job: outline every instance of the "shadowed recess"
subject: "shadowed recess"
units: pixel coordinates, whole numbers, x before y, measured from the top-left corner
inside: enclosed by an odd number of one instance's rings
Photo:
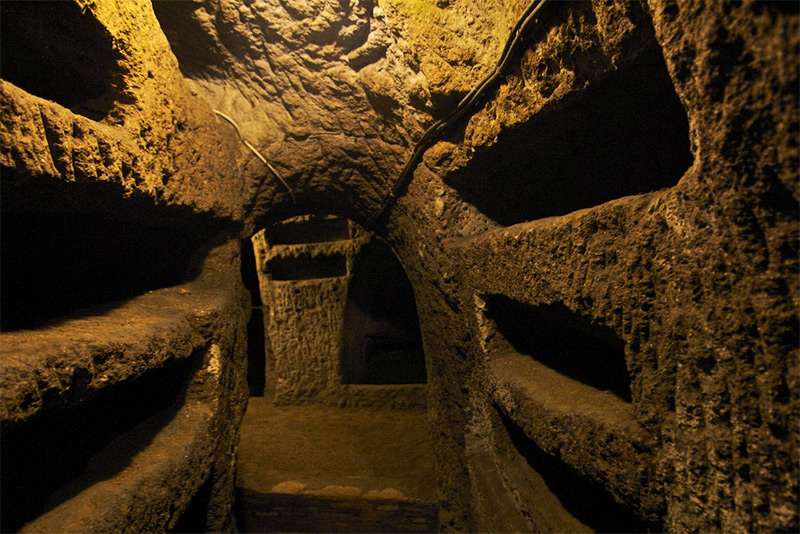
[[[122,73],[120,55],[114,48],[113,38],[101,24],[88,12],[84,13],[76,3],[64,1],[38,1],[34,2],[4,2],[0,8],[0,62],[2,66],[2,78],[37,96],[56,102],[78,114],[94,120],[104,119],[122,95]]]
[[[503,132],[491,147],[479,149],[467,167],[448,176],[446,180],[464,200],[498,223],[509,225],[551,216],[557,216],[598,205],[620,197],[644,193],[676,185],[692,162],[689,141],[688,120],[667,72],[661,53],[653,41],[653,46],[631,63],[600,79],[591,81],[588,87],[569,95],[524,123]]]
[[[272,280],[282,281],[319,279],[345,276],[347,272],[346,258],[340,252],[327,255],[299,254],[295,256],[282,256],[272,258],[266,262],[265,267]]]
[[[154,0],[152,4],[154,12],[163,31],[168,40],[172,50],[178,60],[180,69],[185,76],[192,78],[217,75],[222,74],[218,71],[227,66],[224,54],[217,43],[204,26],[202,3],[168,0]],[[195,15],[199,12],[200,16]]]
[[[516,351],[530,356],[537,361],[570,378],[600,390],[607,390],[626,401],[631,402],[630,378],[627,370],[623,340],[609,327],[591,323],[589,319],[570,310],[561,304],[532,306],[501,295],[493,295],[486,298],[485,316],[494,322],[497,330]]]
[[[109,303],[139,295],[147,291],[174,285],[185,281],[193,253],[201,246],[202,233],[187,227],[154,226],[115,219],[107,215],[95,215],[76,213],[2,213],[3,258],[0,273],[0,324],[3,330],[38,327],[51,320],[90,306]]]
[[[265,387],[266,354],[265,349],[265,328],[263,314],[263,306],[258,278],[256,260],[251,239],[245,239],[241,241],[241,254],[240,267],[243,284],[250,294],[251,315],[247,325],[247,352],[248,356],[247,379],[250,396],[263,396]]]
[[[343,338],[340,368],[343,383],[358,384],[388,384],[423,383],[427,381],[424,355],[413,289],[402,266],[388,246],[377,240],[373,240],[362,248],[355,260],[345,308]]]
[[[543,480],[546,487],[572,517],[596,533],[633,533],[660,532],[662,529],[642,521],[628,508],[615,500],[613,496],[598,483],[582,475],[561,460],[545,452],[518,426],[500,410],[496,410],[514,448],[524,459],[528,467],[537,473]],[[574,528],[571,522],[570,527]]]
[[[169,363],[163,368],[150,370],[141,377],[110,387],[73,409],[39,417],[18,429],[3,429],[2,460],[2,487],[0,517],[2,532],[15,532],[24,524],[70,498],[83,488],[73,488],[53,494],[92,466],[95,482],[112,477],[127,466],[134,455],[146,446],[180,408],[189,378],[201,363],[200,355],[195,355],[185,360]],[[136,429],[135,436],[125,442],[122,453],[114,465],[92,465],[92,458],[113,440],[132,429]],[[75,388],[81,388],[81,382],[89,379],[76,368],[73,378]]]

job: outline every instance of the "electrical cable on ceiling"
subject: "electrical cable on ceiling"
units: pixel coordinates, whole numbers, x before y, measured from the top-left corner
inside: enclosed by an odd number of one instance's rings
[[[417,166],[422,155],[439,134],[454,124],[481,99],[489,88],[498,81],[522,42],[522,35],[526,32],[541,8],[548,0],[533,0],[520,17],[510,33],[500,57],[493,71],[481,80],[459,103],[448,115],[432,124],[417,142],[410,157],[394,185],[377,210],[367,221],[366,225],[369,229],[385,211],[396,197]]]
[[[275,177],[288,191],[291,197],[293,205],[295,202],[295,196],[292,189],[280,174],[252,144],[248,140],[244,138],[237,123],[228,115],[216,109],[213,109],[214,113],[221,117],[232,125],[245,146],[264,164]]]

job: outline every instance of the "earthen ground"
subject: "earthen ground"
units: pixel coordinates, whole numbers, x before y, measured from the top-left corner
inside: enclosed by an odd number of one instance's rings
[[[427,508],[436,501],[436,485],[433,453],[426,410],[394,410],[383,408],[340,408],[320,405],[276,406],[267,398],[251,397],[243,423],[238,458],[237,488],[239,496],[240,531],[258,524],[260,528],[270,525],[263,520],[278,521],[280,530],[291,527],[298,531],[313,531],[325,523],[323,531],[346,531],[354,525],[349,520],[366,521],[369,516],[370,528],[384,530],[393,515],[427,515]],[[326,511],[337,510],[339,517],[332,523]],[[347,518],[343,506],[353,510],[353,518]],[[300,516],[300,523],[293,523],[291,516]],[[408,530],[398,525],[392,531]],[[421,529],[433,525],[417,524]],[[310,505],[312,517],[306,509]]]
[[[340,408],[318,405],[276,406],[267,398],[251,396],[243,422],[239,449],[237,487],[265,493],[280,485],[274,492],[308,493],[349,496],[391,490],[403,493],[408,499],[431,501],[436,500],[436,484],[433,454],[426,412],[422,410],[393,410],[382,408]]]

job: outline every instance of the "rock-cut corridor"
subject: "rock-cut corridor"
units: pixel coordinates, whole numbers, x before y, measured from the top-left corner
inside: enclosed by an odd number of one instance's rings
[[[800,527],[800,315],[798,311],[800,14],[794,1],[554,0],[19,0],[0,4],[0,531],[23,532],[796,532]]]

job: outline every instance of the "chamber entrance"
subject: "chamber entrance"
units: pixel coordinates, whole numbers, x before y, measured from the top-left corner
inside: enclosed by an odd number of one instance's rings
[[[345,310],[341,367],[342,381],[347,384],[410,384],[427,382],[424,355],[413,289],[401,265],[387,245],[380,241],[374,240],[365,245],[355,260]]]

